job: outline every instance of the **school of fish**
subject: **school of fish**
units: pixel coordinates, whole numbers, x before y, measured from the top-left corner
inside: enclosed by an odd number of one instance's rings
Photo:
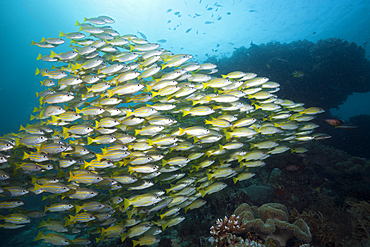
[[[36,74],[43,77],[41,83],[46,89],[38,94],[40,106],[35,108],[31,124],[20,128],[19,132],[6,135],[0,138],[0,197],[0,209],[9,212],[0,216],[0,227],[7,229],[18,229],[38,219],[40,231],[34,240],[57,245],[77,245],[131,238],[135,245],[150,245],[160,241],[157,235],[168,227],[172,227],[182,222],[188,210],[196,209],[206,204],[204,196],[220,191],[227,186],[224,180],[233,179],[234,183],[254,177],[254,169],[265,165],[264,158],[287,152],[305,153],[306,149],[300,145],[315,139],[325,139],[326,135],[312,133],[319,125],[309,122],[324,109],[316,107],[304,108],[304,104],[278,98],[274,93],[279,90],[279,84],[252,73],[234,71],[219,78],[212,76],[217,70],[216,65],[208,63],[199,64],[188,54],[175,54],[134,35],[121,35],[109,26],[115,20],[105,15],[75,23],[79,28],[78,32],[63,33],[57,38],[45,38],[31,44],[44,48],[51,48],[71,42],[68,51],[57,54],[52,50],[46,55],[40,55],[36,58],[55,64],[49,69],[36,69]],[[44,204],[37,210],[27,211],[24,204],[30,194],[42,196]],[[68,233],[69,238],[62,233]]]

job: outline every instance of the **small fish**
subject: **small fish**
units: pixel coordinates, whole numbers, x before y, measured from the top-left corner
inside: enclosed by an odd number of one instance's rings
[[[160,43],[166,43],[168,41],[165,39],[161,39],[156,42]]]
[[[167,23],[171,23],[171,20],[168,20]]]
[[[49,233],[45,235],[40,231],[34,240],[34,241],[43,240],[44,240],[45,243],[49,243],[55,245],[61,245],[63,246],[70,245],[71,240],[70,240],[66,237],[63,235],[55,233]]]
[[[193,29],[191,28],[190,28],[186,30],[186,33],[188,33]]]
[[[179,15],[181,13],[179,12],[175,12],[174,15]]]
[[[248,12],[258,12],[255,10],[251,10]]]
[[[205,10],[209,11],[213,9],[214,8],[210,7]]]
[[[359,126],[347,124],[343,124],[343,125],[336,126],[336,128],[347,129],[355,129],[359,127]]]
[[[333,126],[339,126],[343,124],[344,124],[344,122],[338,119],[325,119],[325,121],[329,124]]]
[[[225,14],[230,15],[231,15],[231,12],[228,12]]]
[[[142,33],[137,30],[137,33],[141,36],[143,37],[141,38],[147,39],[147,37]]]
[[[168,13],[172,11],[172,9],[169,9],[165,12]]]
[[[292,74],[293,76],[299,78],[304,76],[305,75],[304,72],[300,71],[294,71]]]
[[[214,21],[206,21],[205,24],[210,24],[214,23]]]

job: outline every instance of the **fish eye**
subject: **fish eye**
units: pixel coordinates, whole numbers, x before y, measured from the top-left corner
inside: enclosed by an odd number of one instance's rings
[[[22,193],[26,193],[27,191],[26,190],[22,190]]]
[[[6,178],[7,176],[5,174],[0,177]]]
[[[94,192],[90,192],[91,195],[94,195]]]

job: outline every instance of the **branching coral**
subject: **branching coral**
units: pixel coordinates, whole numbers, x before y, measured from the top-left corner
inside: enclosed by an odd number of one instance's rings
[[[234,246],[242,246],[244,240],[241,238],[234,235],[235,233],[239,233],[244,232],[244,224],[243,224],[239,221],[239,217],[233,215],[228,218],[226,215],[224,219],[219,219],[216,221],[216,225],[211,227],[210,229],[210,233],[211,233],[214,239],[214,245],[219,247]]]
[[[281,246],[286,246],[286,242],[291,238],[295,236],[299,239],[306,242],[310,242],[312,238],[309,228],[303,219],[298,219],[292,224],[288,222],[288,210],[284,205],[276,203],[271,203],[265,204],[258,208],[254,206],[252,207],[245,203],[243,203],[236,209],[234,213],[240,217],[242,221],[245,225],[245,231],[255,232],[258,235],[264,239],[274,238]]]
[[[239,222],[239,218],[234,215],[232,215],[229,219],[226,215],[223,220],[219,218],[216,222],[216,225],[210,228],[210,232],[215,239],[226,236],[230,233],[237,233],[244,232],[244,223],[240,224]]]

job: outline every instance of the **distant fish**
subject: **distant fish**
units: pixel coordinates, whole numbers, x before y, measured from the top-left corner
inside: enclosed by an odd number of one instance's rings
[[[195,13],[196,16],[202,16],[199,14]]]
[[[214,8],[210,7],[205,10],[208,10],[209,11],[213,9]]]
[[[178,15],[178,17],[181,17],[183,15]]]
[[[339,126],[343,124],[344,122],[338,119],[325,119],[325,121],[329,124],[333,126]]]
[[[206,21],[205,24],[211,24],[215,22],[212,21]]]
[[[233,45],[234,45],[234,43],[229,42],[226,44]]]
[[[193,29],[191,28],[190,28],[186,30],[186,33],[188,33]]]
[[[305,75],[304,72],[300,71],[295,71],[291,74],[295,77],[298,77],[299,78],[304,76]]]
[[[179,15],[181,13],[179,12],[175,12],[174,15]]]
[[[219,4],[215,4],[216,7],[223,7],[223,6]]]
[[[147,37],[142,33],[137,30],[137,33],[141,36],[143,37],[141,38],[147,39]]]
[[[202,1],[203,0],[200,0],[199,3],[199,5]]]
[[[223,17],[218,17],[217,20],[221,20],[222,18]]]
[[[219,47],[221,45],[219,44],[218,43],[216,47]]]
[[[299,170],[299,167],[295,165],[290,165],[286,167],[282,170],[291,171],[295,171]]]
[[[197,35],[198,33],[198,29],[196,33]]]
[[[166,13],[168,13],[172,11],[172,9],[168,9]]]
[[[165,39],[161,39],[156,42],[158,43],[166,43],[168,41]]]
[[[316,32],[313,32],[313,34],[316,34]]]
[[[168,20],[167,23],[171,23],[171,20]]]
[[[255,10],[251,10],[248,12],[258,12]]]
[[[231,15],[231,12],[227,12],[227,15]]]
[[[343,125],[336,126],[336,128],[347,129],[354,129],[359,127],[355,125],[346,124],[343,124]]]

